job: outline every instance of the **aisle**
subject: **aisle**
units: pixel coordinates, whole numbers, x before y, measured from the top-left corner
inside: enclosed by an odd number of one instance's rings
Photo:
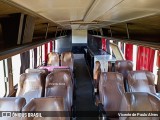
[[[74,56],[75,62],[74,60],[76,69],[75,72],[77,84],[76,95],[77,100],[76,98],[76,110],[78,115],[83,114],[85,117],[84,118],[80,117],[77,118],[77,120],[97,120],[97,118],[91,118],[90,119],[89,114],[93,114],[97,111],[97,107],[94,104],[94,102],[92,98],[92,88],[91,79],[89,75],[89,73],[87,69],[87,66],[85,62],[84,55],[82,54],[75,54]],[[95,112],[90,112],[90,111],[94,111]]]

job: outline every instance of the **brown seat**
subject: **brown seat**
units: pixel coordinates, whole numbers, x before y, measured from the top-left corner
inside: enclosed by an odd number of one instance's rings
[[[25,98],[19,97],[3,97],[5,98],[0,98],[0,111],[5,112],[6,111],[10,111],[11,113],[11,111],[15,112],[15,111],[20,113],[21,112],[23,107],[25,106],[26,102]],[[21,120],[21,118],[17,117],[5,117],[6,115],[7,114],[3,113],[3,117],[0,117],[0,120]],[[8,114],[8,116],[13,116],[10,114]]]
[[[46,69],[29,69],[29,68],[25,70],[25,73],[31,73],[38,72],[44,74],[46,77],[48,74],[48,70]]]
[[[29,68],[25,70],[25,73],[41,73],[43,76],[42,82],[44,82],[42,84],[44,89],[45,87],[46,76],[47,76],[49,72],[48,69],[29,69]],[[44,90],[43,89],[42,93],[43,91],[42,96],[44,96]]]
[[[73,72],[74,66],[74,60],[73,53],[71,52],[63,52],[61,55],[61,66],[66,66],[70,67],[70,68]]]
[[[132,61],[126,60],[117,60],[115,63],[115,72],[118,72],[123,74],[124,82],[125,89],[128,93],[129,90],[128,89],[128,83],[127,79],[128,75],[128,72],[133,71],[133,65]]]
[[[38,98],[43,96],[44,87],[42,86],[44,86],[43,83],[44,83],[43,78],[43,74],[41,73],[37,73],[37,72],[35,73],[25,73],[21,74],[20,79],[18,85],[18,89],[16,95],[16,96],[23,97],[25,98],[27,103],[33,98]]]
[[[154,74],[148,71],[144,70],[140,70],[138,71],[133,71],[129,72],[128,76],[128,80],[129,90],[131,92],[146,92],[156,94],[155,83],[154,85],[155,78]]]
[[[110,61],[108,61],[108,72],[112,72],[112,62]]]
[[[135,92],[133,93],[125,93],[122,99],[122,101],[120,111],[127,111],[127,113],[129,112],[140,113],[140,111],[143,113],[145,113],[146,111],[147,115],[149,114],[147,112],[151,113],[153,112],[154,114],[157,110],[157,114],[160,110],[160,99],[157,97],[148,93],[142,92]],[[148,117],[150,116],[144,117],[131,117],[127,116],[129,117],[121,117],[118,119],[123,120],[159,120],[160,118],[160,117]]]
[[[35,117],[25,118],[25,120],[44,120],[42,119],[51,120],[69,120],[69,114],[67,114],[68,109],[67,108],[66,104],[63,98],[61,97],[50,97],[46,98],[35,98],[30,101],[23,109],[22,111],[25,112],[31,112],[31,113],[35,112],[39,113],[37,112],[41,111],[41,116],[43,117]]]
[[[101,65],[99,61],[96,61],[95,64],[93,72],[93,80],[94,92],[97,93],[98,89],[99,86],[98,86],[101,72]]]
[[[51,96],[57,96],[64,97],[65,99],[69,110],[71,111],[72,106],[73,102],[72,103],[73,95],[73,90],[72,77],[70,71],[62,70],[53,70],[53,72],[48,75],[46,79],[45,94],[46,97]]]
[[[99,97],[100,101],[103,105],[104,112],[105,110],[106,112],[106,113],[110,111],[119,111],[122,97],[125,91],[124,88],[123,78],[122,74],[114,72],[103,72],[100,77],[99,88]],[[115,112],[111,112],[109,113],[108,113],[111,118],[113,117],[117,117],[118,114]]]
[[[51,52],[48,54],[48,58],[47,65],[55,66],[59,66],[59,54],[54,52]]]

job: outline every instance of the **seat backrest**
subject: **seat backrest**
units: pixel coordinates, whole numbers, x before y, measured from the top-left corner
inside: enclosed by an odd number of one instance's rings
[[[101,101],[104,107],[104,110],[107,111],[118,111],[120,107],[121,101],[121,99],[125,91],[124,89],[123,78],[122,74],[114,72],[103,72],[100,77],[99,88],[100,101]],[[113,116],[118,115],[113,113]]]
[[[46,116],[47,118],[47,120],[69,120],[69,114],[66,114],[66,113],[68,110],[64,99],[62,98],[64,97],[50,97],[46,98],[35,98],[30,101],[22,110],[24,112],[31,112],[31,113],[33,112],[44,111],[41,113],[42,117],[43,118],[37,117],[37,120],[41,119],[45,119]],[[31,118],[27,118],[26,120],[35,120],[35,118],[33,117],[29,117]]]
[[[74,65],[74,60],[73,53],[71,52],[63,52],[61,55],[61,66],[69,66],[72,71],[73,71]]]
[[[93,73],[94,84],[98,87],[97,85],[98,85],[100,77],[101,71],[101,65],[99,61],[96,61],[95,64],[94,68]]]
[[[31,73],[38,72],[44,74],[46,77],[48,74],[48,70],[46,69],[31,69],[29,68],[25,70],[25,73]]]
[[[117,60],[115,63],[115,71],[123,74],[124,79],[127,79],[128,75],[129,70],[130,71],[133,71],[133,65],[132,61],[126,60]]]
[[[70,71],[62,70],[53,70],[53,72],[48,75],[46,79],[45,94],[46,97],[51,96],[59,96],[64,97],[68,106],[69,111],[72,105],[73,91],[72,77],[70,73]]]
[[[41,73],[36,72],[32,73],[25,73],[21,74],[20,79],[18,85],[18,89],[16,95],[16,96],[20,96],[25,98],[27,103],[33,98],[38,98],[43,96],[44,86],[43,88],[44,84],[43,86],[44,81],[43,78],[43,74]]]
[[[152,95],[148,93],[142,92],[134,92],[132,93],[125,93],[122,99],[120,110],[121,111],[134,112],[141,113],[139,112],[145,113],[145,111],[148,112],[152,113],[153,110],[154,114],[157,110],[157,114],[160,110],[160,98],[157,97],[152,94]],[[127,116],[129,117],[120,117],[120,120],[137,120],[141,119],[146,120],[159,120],[159,117],[148,117],[150,116],[144,117],[131,117]],[[147,114],[148,116],[148,113]]]
[[[42,73],[43,77],[42,80],[43,84],[42,82],[43,88],[44,89],[45,88],[45,84],[46,76],[47,76],[49,72],[48,69],[29,69],[29,68],[25,70],[25,73]],[[43,91],[42,96],[44,96],[44,90],[43,89],[42,93]]]
[[[148,71],[144,70],[140,70],[138,71],[133,71],[129,72],[128,76],[128,80],[129,90],[131,92],[147,92],[151,93],[156,94],[155,86],[154,81],[155,81],[155,77],[154,74]]]
[[[19,97],[2,97],[4,98],[0,98],[0,109],[1,115],[0,120],[21,120],[21,119],[20,117],[15,115],[14,113],[19,113],[17,114],[21,113],[23,107],[25,106],[26,102],[25,98]]]
[[[47,65],[58,66],[59,66],[59,54],[54,52],[50,52],[48,55],[48,58]]]

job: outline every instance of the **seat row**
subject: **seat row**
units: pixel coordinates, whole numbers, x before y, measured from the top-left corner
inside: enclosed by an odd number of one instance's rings
[[[23,97],[3,97],[5,98],[0,98],[0,102],[1,108],[0,106],[0,111],[3,111],[3,113],[1,117],[0,118],[2,120],[41,120],[45,119],[50,120],[70,120],[70,112],[67,107],[65,101],[63,97],[48,97],[38,98],[34,98],[28,103],[26,103],[26,99]],[[4,114],[5,113],[7,114]]]
[[[97,71],[93,72],[97,74],[93,77],[97,79],[94,85],[95,86],[96,100],[95,99],[96,104],[99,108],[100,114],[101,116],[108,115],[107,117],[116,118],[118,118],[124,120],[129,120],[132,118],[128,116],[124,117],[120,117],[119,118],[118,113],[125,111],[129,112],[142,111],[149,111],[151,112],[160,111],[160,99],[157,95],[154,83],[155,78],[153,73],[150,72],[145,70],[136,71],[132,71],[133,69],[133,65],[131,61],[116,61],[115,66],[115,71],[117,72],[101,72],[100,68],[96,67]],[[153,117],[149,118],[146,119],[152,119],[159,120],[159,117]],[[100,66],[98,62],[96,64]],[[128,87],[125,86],[127,85]]]
[[[67,111],[69,112],[69,116],[72,116],[73,108],[74,110],[73,99],[73,78],[70,69],[62,68],[55,68],[52,72],[48,74],[48,70],[46,69],[28,69],[27,68],[26,73],[21,74],[20,79],[18,85],[18,89],[16,95],[16,97],[21,97],[19,98],[1,98],[2,101],[6,101],[6,104],[11,103],[8,101],[13,101],[13,103],[18,100],[19,102],[20,100],[24,101],[19,103],[27,103],[23,110],[26,111]],[[17,106],[24,106],[24,104],[20,105]],[[12,111],[12,109],[10,110],[9,108],[9,111]],[[17,103],[15,104],[20,104],[18,103]],[[4,106],[6,106],[5,103]]]
[[[74,60],[73,53],[71,52],[64,52],[60,54],[62,55],[57,54],[59,53],[54,52],[50,52],[48,55],[47,59],[47,63],[45,63],[45,65],[50,66],[66,66],[70,67],[70,68],[73,72],[74,64]]]
[[[143,70],[133,71],[133,63],[131,61],[127,60],[119,60],[115,62],[115,72],[120,73],[121,73],[123,77],[123,81],[125,90],[125,92],[149,92],[155,94],[156,94],[156,87],[154,83],[155,83],[155,77],[153,73],[146,70]],[[93,84],[96,90],[97,88],[98,90],[98,86],[101,74],[101,70],[99,61],[96,61],[96,63],[93,74]],[[111,66],[109,62],[108,67],[110,67]],[[109,72],[111,72],[110,70]]]

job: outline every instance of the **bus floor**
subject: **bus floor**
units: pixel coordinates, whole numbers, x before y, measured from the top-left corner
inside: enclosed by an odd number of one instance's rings
[[[74,101],[76,106],[76,113],[77,119],[75,120],[97,120],[98,117],[97,112],[98,114],[98,110],[97,108],[94,104],[94,100],[92,98],[92,86],[91,77],[90,77],[84,57],[84,55],[82,54],[74,54],[74,64],[76,68],[75,70],[76,82],[77,87],[76,90],[76,100]],[[95,114],[96,112],[97,117],[94,117],[91,115]]]

